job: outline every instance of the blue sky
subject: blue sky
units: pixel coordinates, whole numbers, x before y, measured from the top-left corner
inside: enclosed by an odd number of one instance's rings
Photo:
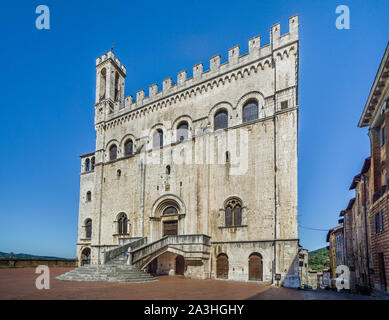
[[[310,230],[301,227],[328,229],[337,224],[338,215],[353,195],[348,189],[354,175],[359,172],[364,160],[369,154],[368,130],[358,128],[357,124],[388,40],[389,20],[389,1],[268,1],[108,1],[45,1],[8,1],[2,5],[0,33],[2,46],[0,53],[2,64],[0,80],[2,125],[0,129],[1,144],[0,189],[0,251],[69,257],[75,257],[78,207],[80,155],[94,150],[95,136],[93,125],[94,117],[95,59],[109,49],[114,40],[115,52],[127,67],[126,96],[157,82],[161,88],[162,80],[184,69],[190,73],[193,65],[201,61],[207,70],[210,56],[220,53],[223,61],[227,60],[227,50],[239,43],[242,53],[247,52],[247,40],[260,34],[262,44],[268,44],[270,27],[277,22],[281,22],[281,33],[287,32],[289,16],[300,14],[299,161],[299,233],[302,245],[310,250],[325,246],[326,232]],[[35,8],[41,4],[47,5],[51,12],[51,30],[39,30],[35,28]],[[335,8],[341,4],[349,5],[351,15],[351,30],[337,30]]]

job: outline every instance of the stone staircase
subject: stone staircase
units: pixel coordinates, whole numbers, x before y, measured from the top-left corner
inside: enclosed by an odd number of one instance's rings
[[[70,271],[56,278],[60,280],[77,281],[108,282],[153,282],[157,280],[148,273],[134,266],[128,265],[126,263],[128,258],[123,254],[116,257],[103,265],[85,265]]]

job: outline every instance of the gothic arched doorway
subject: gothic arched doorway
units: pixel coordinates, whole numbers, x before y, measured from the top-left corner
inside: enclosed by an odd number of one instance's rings
[[[82,250],[81,257],[81,266],[86,264],[90,264],[90,256],[91,252],[90,248],[86,248]]]
[[[176,264],[175,273],[180,275],[184,275],[185,267],[185,261],[183,256],[179,255],[178,255],[175,262]]]
[[[228,279],[228,270],[229,268],[228,257],[226,254],[222,253],[218,255],[217,259],[216,274],[217,278],[226,279]]]
[[[249,257],[249,280],[262,281],[263,279],[263,265],[262,256],[258,253],[252,253]]]

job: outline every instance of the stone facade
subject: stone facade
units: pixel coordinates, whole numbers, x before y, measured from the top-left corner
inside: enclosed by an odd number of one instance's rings
[[[227,62],[220,64],[220,55],[210,58],[210,69],[204,72],[202,63],[193,66],[193,78],[187,78],[186,71],[179,72],[175,84],[170,77],[163,80],[163,88],[159,92],[156,84],[150,85],[148,97],[143,89],[136,93],[136,100],[131,96],[124,97],[126,69],[112,51],[95,60],[97,73],[95,114],[96,148],[94,152],[81,156],[81,167],[77,256],[80,262],[89,257],[92,264],[102,264],[103,253],[118,246],[120,241],[136,237],[147,237],[147,243],[159,242],[165,235],[207,235],[210,241],[201,257],[191,259],[191,249],[184,254],[181,249],[174,250],[171,243],[169,251],[159,248],[158,255],[151,261],[145,260],[149,266],[154,265],[157,273],[177,274],[178,255],[185,254],[184,275],[195,278],[217,278],[222,258],[227,260],[227,279],[247,281],[253,273],[256,280],[273,284],[276,274],[282,275],[281,284],[285,275],[297,273],[298,234],[297,229],[297,184],[298,88],[298,16],[289,18],[289,32],[281,36],[279,23],[270,30],[270,44],[261,47],[259,36],[249,40],[249,52],[241,55],[237,46],[229,50]],[[255,277],[255,271],[249,269],[255,265],[262,267],[262,275]]]

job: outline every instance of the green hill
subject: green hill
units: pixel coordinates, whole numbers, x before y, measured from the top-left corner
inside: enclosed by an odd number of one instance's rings
[[[329,250],[326,247],[312,251],[308,253],[308,267],[314,270],[321,271],[324,269],[328,269],[330,266],[329,254]]]
[[[55,257],[47,256],[42,256],[32,255],[21,253],[17,253],[19,254],[13,254],[15,260],[16,259],[24,259],[43,260],[67,260],[64,258]],[[10,253],[0,252],[0,259],[7,259],[10,257]]]

